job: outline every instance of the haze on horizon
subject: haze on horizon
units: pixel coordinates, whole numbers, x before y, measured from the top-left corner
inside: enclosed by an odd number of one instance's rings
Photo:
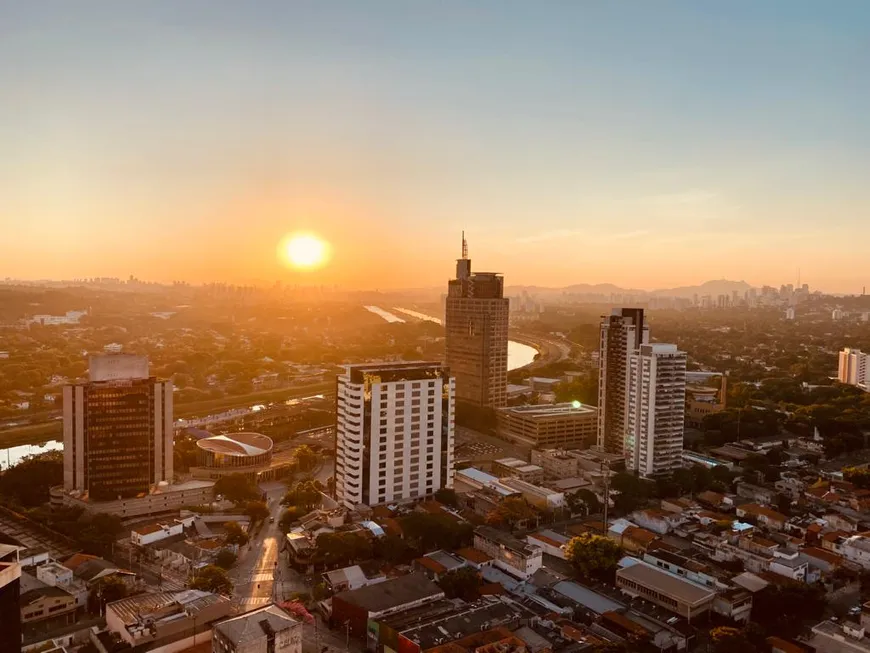
[[[564,286],[576,283],[613,283],[627,288],[662,289],[721,278],[775,285],[802,280],[830,292],[859,292],[865,283],[870,221],[870,86],[865,79],[870,65],[870,3],[797,1],[527,2],[495,0],[412,3],[396,0],[310,2],[197,0],[138,3],[33,1],[0,5],[0,59],[14,64],[0,67],[0,277],[53,278],[135,275],[143,279],[242,282],[258,280],[380,288],[440,286],[452,273],[462,228],[468,233],[474,268],[504,272],[508,285]],[[330,264],[307,271],[286,268],[275,253],[283,238],[296,232],[313,232],[330,244]]]

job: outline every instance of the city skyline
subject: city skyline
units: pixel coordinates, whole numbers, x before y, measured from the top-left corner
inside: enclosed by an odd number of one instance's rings
[[[256,11],[226,3],[151,3],[143,8],[96,2],[72,11],[29,3],[3,8],[0,54],[18,64],[0,73],[0,85],[10,100],[0,105],[4,157],[0,161],[0,227],[16,236],[0,244],[4,276],[24,278],[115,276],[243,283],[255,279],[364,288],[433,287],[443,282],[461,228],[479,245],[470,254],[483,265],[523,285],[557,286],[589,282],[647,289],[695,284],[710,278],[747,279],[754,285],[778,285],[801,269],[805,282],[829,292],[860,292],[870,199],[863,185],[870,161],[862,108],[870,97],[860,80],[868,59],[863,37],[870,7],[846,1],[833,8],[807,3],[671,3],[663,8],[637,4],[628,17],[615,6],[552,3],[548,12],[532,6],[450,3],[424,8],[391,3],[308,5],[260,2]],[[332,247],[332,263],[310,273],[287,269],[275,252],[284,237],[297,232],[314,232]]]

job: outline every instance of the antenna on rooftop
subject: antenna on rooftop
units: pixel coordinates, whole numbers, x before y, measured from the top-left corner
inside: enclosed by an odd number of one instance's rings
[[[462,259],[467,259],[468,257],[468,249],[467,242],[465,237],[464,230],[462,232]]]

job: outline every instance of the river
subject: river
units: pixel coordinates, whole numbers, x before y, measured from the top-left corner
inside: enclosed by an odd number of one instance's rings
[[[0,448],[0,470],[5,469],[9,466],[13,466],[26,456],[53,450],[62,450],[63,446],[62,442],[55,440],[51,440],[38,446],[34,444],[17,446],[6,448]],[[513,370],[531,363],[538,352],[534,347],[511,340],[508,344],[508,370]],[[393,309],[419,319],[424,319],[440,323],[439,319],[414,311],[395,308]],[[386,320],[394,322],[402,320],[376,307],[365,307],[369,309],[378,309],[373,312],[387,319],[382,313],[385,313],[394,319]],[[258,407],[252,407],[254,411]]]

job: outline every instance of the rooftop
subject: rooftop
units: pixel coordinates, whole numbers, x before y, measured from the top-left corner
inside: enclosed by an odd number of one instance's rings
[[[238,646],[258,641],[276,633],[300,626],[300,622],[276,605],[270,605],[218,623],[214,627],[219,633]]]
[[[635,564],[618,570],[617,576],[634,582],[645,587],[658,591],[666,595],[692,605],[713,599],[716,593],[693,583],[682,580],[675,576],[637,560]]]
[[[219,435],[199,439],[196,444],[198,448],[215,453],[235,457],[246,457],[255,456],[267,453],[272,450],[273,442],[268,436],[251,432],[243,432]]]
[[[356,605],[370,612],[379,612],[427,598],[437,598],[443,595],[443,591],[422,573],[414,573],[369,586],[336,594],[334,598]]]
[[[491,541],[495,542],[504,547],[512,550],[525,556],[531,556],[540,553],[540,548],[526,543],[507,533],[488,526],[480,526],[474,530],[475,535]]]
[[[161,592],[140,594],[107,604],[107,610],[112,609],[126,627],[139,623],[153,613],[160,611],[164,611],[167,607],[175,605],[188,614],[192,616],[208,606],[222,602],[228,602],[228,599],[213,593],[196,590],[186,590],[177,592]]]
[[[563,416],[575,416],[592,415],[597,414],[597,407],[582,404],[576,405],[572,402],[561,403],[548,405],[536,405],[516,406],[502,409],[505,413],[520,416],[526,416],[534,419],[541,418]]]

